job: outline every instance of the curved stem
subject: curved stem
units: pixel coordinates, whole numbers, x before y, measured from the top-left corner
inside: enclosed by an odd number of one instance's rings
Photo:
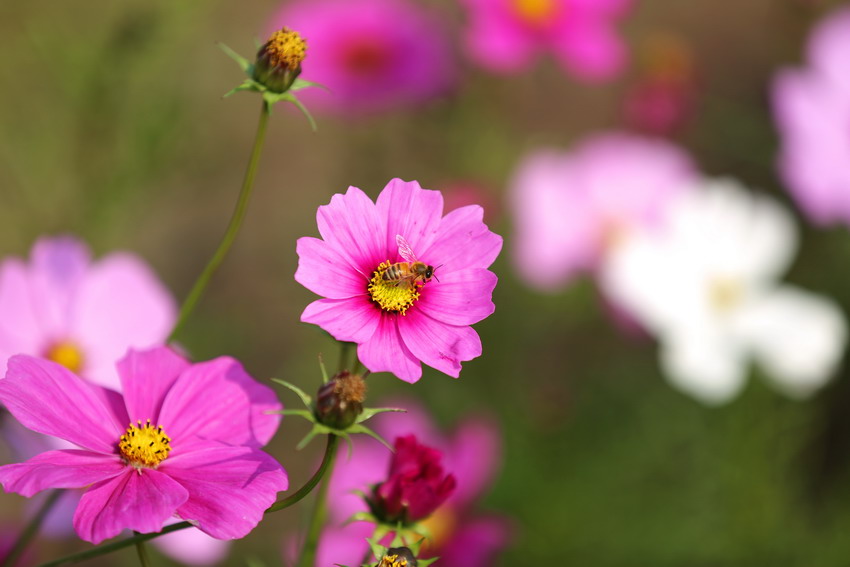
[[[44,519],[62,495],[62,490],[55,490],[49,493],[45,501],[18,538],[12,548],[6,556],[2,563],[2,567],[13,567],[20,558],[35,535],[37,534]]]
[[[144,541],[137,541],[136,544],[137,553],[139,558],[140,563],[142,567],[150,567],[150,561],[148,553],[144,543]],[[134,532],[134,534],[138,535],[138,532]]]
[[[190,523],[185,521],[164,527],[160,532],[154,533],[140,534],[118,541],[41,564],[39,567],[54,567],[60,565],[76,563],[113,552],[138,543],[150,540],[169,533],[192,527]],[[266,513],[274,512],[290,507],[301,500],[311,492],[324,476],[332,465],[338,444],[340,439],[333,435],[329,435],[322,463],[314,474],[301,488],[291,495],[278,501],[269,508]]]
[[[330,475],[323,477],[322,482],[317,495],[308,531],[298,564],[298,567],[313,567],[315,563],[315,559],[319,538],[325,521],[326,511],[326,500],[328,489],[330,482]],[[332,448],[330,440],[338,441],[338,438],[334,435],[330,435],[326,458],[328,468],[332,468],[336,453],[336,443]]]
[[[225,258],[237,235],[245,215],[252,190],[265,137],[270,110],[269,104],[263,101],[254,144],[236,206],[224,236],[218,248],[196,281],[193,287],[181,307],[178,319],[167,341],[172,343],[203,294],[211,278]]]

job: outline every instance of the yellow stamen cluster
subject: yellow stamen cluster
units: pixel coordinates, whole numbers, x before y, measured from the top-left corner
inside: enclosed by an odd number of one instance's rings
[[[731,278],[717,277],[710,283],[709,292],[709,301],[716,311],[723,313],[730,311],[741,301],[744,291],[739,281]]]
[[[45,354],[46,358],[60,364],[76,374],[83,368],[84,358],[82,352],[75,344],[67,341],[63,341],[55,344],[50,347]]]
[[[518,17],[524,21],[535,26],[539,26],[547,23],[553,19],[559,10],[558,4],[556,0],[513,0],[513,8]]]
[[[381,560],[380,567],[405,567],[409,564],[407,560],[403,558],[399,559],[398,555],[385,555]]]
[[[383,275],[392,264],[388,261],[380,264],[374,273],[367,288],[372,300],[384,311],[400,313],[402,316],[420,296],[420,284],[408,280],[400,281],[387,281],[383,279]]]
[[[305,41],[298,33],[287,28],[284,28],[273,33],[266,44],[265,49],[269,56],[269,62],[272,67],[279,66],[284,66],[292,70],[298,69],[305,56],[307,47]]]
[[[119,451],[127,463],[138,469],[143,468],[156,468],[168,455],[171,449],[170,444],[170,439],[164,432],[161,426],[154,426],[148,419],[144,425],[139,419],[136,425],[130,424],[125,434],[121,436],[119,444]]]

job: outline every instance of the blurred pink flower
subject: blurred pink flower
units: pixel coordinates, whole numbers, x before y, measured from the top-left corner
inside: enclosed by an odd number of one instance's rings
[[[318,208],[317,219],[321,239],[303,237],[296,242],[299,261],[295,279],[311,291],[325,297],[308,305],[301,317],[302,321],[318,325],[338,340],[358,343],[358,359],[372,372],[388,371],[408,382],[417,382],[422,373],[420,361],[453,377],[459,377],[462,363],[481,355],[481,340],[470,326],[490,315],[495,310],[491,297],[498,278],[488,268],[501,250],[502,238],[491,232],[482,221],[483,211],[479,206],[466,206],[443,215],[443,199],[440,192],[421,189],[418,182],[390,181],[375,203],[358,188],[350,187],[345,195],[336,194],[327,205]],[[430,281],[393,281],[391,266],[405,261],[398,242],[398,235],[404,238],[419,261],[436,268]]]
[[[571,151],[537,150],[524,158],[513,177],[509,191],[515,218],[514,262],[522,279],[538,289],[551,291],[563,286],[579,272],[595,270],[601,258],[634,230],[655,224],[665,204],[696,177],[694,165],[688,155],[675,145],[664,141],[616,133],[594,135],[580,143]]]
[[[114,370],[114,363],[127,352],[128,347],[147,348],[164,342],[175,320],[176,308],[173,298],[147,265],[137,256],[123,252],[114,252],[93,263],[88,247],[75,237],[40,238],[32,248],[29,263],[17,258],[6,258],[0,265],[0,362],[4,369],[6,360],[14,354],[27,354],[47,358],[63,364],[87,379],[104,386],[119,388]]]
[[[507,518],[475,512],[475,503],[484,493],[498,472],[502,460],[499,429],[490,419],[470,418],[461,423],[452,436],[446,436],[436,429],[424,410],[408,402],[396,402],[389,405],[408,408],[408,413],[377,416],[374,420],[378,432],[391,441],[398,437],[413,434],[425,444],[443,452],[443,469],[453,474],[457,482],[454,493],[424,523],[434,538],[423,547],[425,556],[440,556],[439,564],[448,567],[488,567],[493,564],[497,555],[510,543],[511,525]],[[365,538],[371,536],[374,526],[366,522],[345,523],[354,513],[368,510],[366,502],[353,491],[365,491],[384,479],[393,454],[373,439],[357,436],[351,459],[340,458],[334,470],[329,488],[330,524],[322,535],[315,565],[358,564],[368,548]]]
[[[411,105],[429,100],[449,90],[456,81],[455,64],[446,34],[440,21],[417,2],[407,0],[301,0],[284,4],[272,19],[272,26],[277,29],[285,26],[298,32],[307,42],[307,55],[303,63],[303,78],[325,85],[329,90],[313,89],[298,94],[312,107],[345,113],[372,112]]]
[[[475,62],[492,71],[502,73],[516,73],[528,67],[540,52],[551,51],[565,70],[581,79],[595,81],[610,79],[623,69],[626,59],[626,49],[614,28],[616,21],[624,16],[632,4],[632,0],[463,0],[469,14],[469,24],[465,40],[468,53]]]
[[[44,452],[25,462],[0,467],[0,480],[5,490],[28,496],[49,488],[87,488],[78,505],[73,523],[80,538],[96,544],[129,528],[143,533],[158,532],[173,515],[193,522],[199,529],[220,540],[244,537],[260,521],[266,508],[274,502],[277,492],[287,488],[287,476],[280,464],[259,449],[274,435],[281,417],[267,412],[281,408],[272,390],[253,380],[236,360],[225,357],[193,365],[164,346],[147,351],[131,351],[116,365],[124,395],[84,381],[57,363],[20,354],[9,359],[6,377],[0,381],[0,399],[13,416],[33,431],[62,438],[78,448]]]
[[[800,69],[784,69],[778,73],[773,83],[772,93],[774,113],[782,141],[778,165],[780,173],[797,203],[813,222],[823,225],[841,222],[850,225],[850,122],[850,6],[837,10],[817,25],[810,36],[807,48],[808,67]]]

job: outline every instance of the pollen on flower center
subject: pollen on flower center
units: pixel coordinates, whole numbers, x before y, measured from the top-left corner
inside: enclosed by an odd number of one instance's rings
[[[520,19],[533,26],[539,26],[547,24],[555,17],[559,10],[559,6],[556,0],[513,0],[512,5],[516,14]]]
[[[298,33],[287,28],[284,28],[273,33],[270,37],[265,47],[266,52],[268,53],[271,66],[276,66],[281,65],[293,70],[298,69],[306,54],[306,43],[302,37]]]
[[[137,468],[156,468],[168,455],[171,449],[170,444],[170,439],[163,430],[161,426],[154,426],[148,419],[144,425],[139,419],[136,425],[130,424],[125,434],[121,436],[119,444],[119,451],[127,463]]]
[[[50,346],[45,353],[44,357],[65,367],[76,374],[82,369],[84,361],[83,353],[76,344],[69,341],[60,341]]]
[[[395,554],[393,555],[387,555],[383,556],[380,563],[380,567],[408,567],[408,561],[404,558],[400,558]]]
[[[380,264],[374,273],[367,288],[372,300],[384,311],[397,312],[404,315],[407,309],[411,307],[420,296],[420,290],[421,284],[408,280],[388,281],[383,279],[385,272],[393,265],[388,261]]]
[[[713,280],[710,284],[709,291],[709,301],[716,311],[723,313],[730,311],[738,304],[742,297],[743,291],[741,284],[737,280],[729,278],[719,277]]]

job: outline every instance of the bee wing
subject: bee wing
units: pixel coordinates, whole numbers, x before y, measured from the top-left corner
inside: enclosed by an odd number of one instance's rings
[[[398,252],[406,262],[414,263],[418,261],[410,246],[406,240],[400,235],[396,235],[396,240],[398,247]]]

